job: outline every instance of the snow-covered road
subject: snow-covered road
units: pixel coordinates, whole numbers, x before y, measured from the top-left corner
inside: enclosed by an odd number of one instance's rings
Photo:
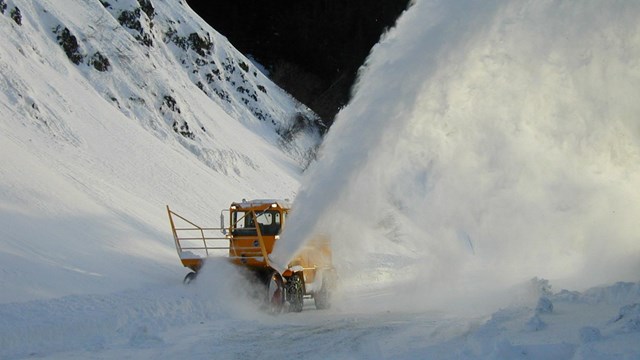
[[[515,303],[492,313],[474,315],[416,311],[383,310],[393,299],[386,294],[343,294],[332,310],[315,310],[313,302],[307,299],[303,313],[285,313],[275,316],[262,313],[233,275],[214,286],[215,278],[204,276],[191,286],[177,284],[98,296],[70,296],[53,300],[6,304],[0,309],[0,358],[85,359],[89,358],[120,359],[173,359],[185,357],[192,359],[235,359],[259,356],[266,359],[298,358],[311,359],[412,359],[417,358],[452,359],[517,358],[538,359],[564,359],[639,358],[640,352],[640,283],[620,283],[583,292],[561,291],[545,296],[537,303]],[[357,303],[374,303],[378,305],[376,310],[358,310]],[[469,309],[475,306],[469,301]]]

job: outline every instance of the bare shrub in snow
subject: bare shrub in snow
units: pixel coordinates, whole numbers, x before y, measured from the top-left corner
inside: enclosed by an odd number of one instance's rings
[[[20,11],[18,7],[15,7],[11,10],[10,14],[11,18],[19,25],[22,25],[22,16]]]
[[[109,70],[111,66],[109,59],[105,56],[100,53],[101,52],[97,52],[89,59],[88,64],[92,66],[97,70],[101,72],[105,72]]]
[[[155,10],[150,0],[140,0],[139,2],[141,10],[150,18],[148,19],[153,19],[155,15]]]
[[[54,31],[57,35],[57,40],[59,44],[63,49],[68,57],[74,64],[78,65],[84,60],[84,55],[80,53],[79,49],[79,45],[76,37],[71,33],[69,29],[65,27],[64,29],[60,30],[60,26],[57,26]]]
[[[188,43],[191,49],[193,50],[201,56],[205,56],[210,55],[214,45],[209,36],[206,38],[201,37],[198,33],[193,32],[189,35],[188,39]]]
[[[134,30],[138,32],[134,37],[142,44],[149,47],[153,46],[153,41],[150,35],[144,31],[143,27],[140,21],[141,15],[143,10],[141,8],[137,8],[132,11],[126,10],[122,11],[118,17],[118,20],[121,25],[127,28]]]

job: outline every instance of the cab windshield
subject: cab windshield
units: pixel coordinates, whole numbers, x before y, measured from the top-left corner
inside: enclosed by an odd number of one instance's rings
[[[257,221],[259,225],[262,235],[269,235],[271,236],[279,234],[282,224],[281,213],[276,210],[268,210],[256,213]],[[256,228],[251,212],[237,211],[232,213],[232,230],[234,235],[239,236],[256,236],[257,234]]]

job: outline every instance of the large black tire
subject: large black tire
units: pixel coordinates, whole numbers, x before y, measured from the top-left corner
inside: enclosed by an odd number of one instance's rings
[[[268,279],[267,282],[267,294],[266,298],[267,312],[271,314],[279,314],[282,310],[284,305],[285,297],[284,283],[280,274],[274,271]]]
[[[315,292],[313,296],[315,305],[317,310],[329,309],[331,306],[331,293],[328,279],[324,279],[322,285],[321,289],[319,291]]]
[[[293,312],[300,312],[303,310],[304,300],[304,287],[303,278],[298,274],[293,274],[289,279],[287,285],[287,301],[290,303],[289,310]]]
[[[197,272],[193,272],[188,273],[183,280],[184,285],[185,284],[189,284],[195,280],[197,276]]]

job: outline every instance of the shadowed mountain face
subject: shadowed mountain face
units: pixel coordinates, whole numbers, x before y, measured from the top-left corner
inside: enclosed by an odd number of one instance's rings
[[[357,0],[336,2],[332,0],[277,1],[259,2],[244,0],[225,1],[212,3],[192,0],[188,0],[189,5],[214,28],[225,36],[243,53],[251,56],[266,67],[275,82],[318,113],[329,126],[339,109],[349,101],[351,88],[354,82],[358,68],[363,64],[370,50],[387,28],[394,25],[397,18],[408,5],[409,0]]]

